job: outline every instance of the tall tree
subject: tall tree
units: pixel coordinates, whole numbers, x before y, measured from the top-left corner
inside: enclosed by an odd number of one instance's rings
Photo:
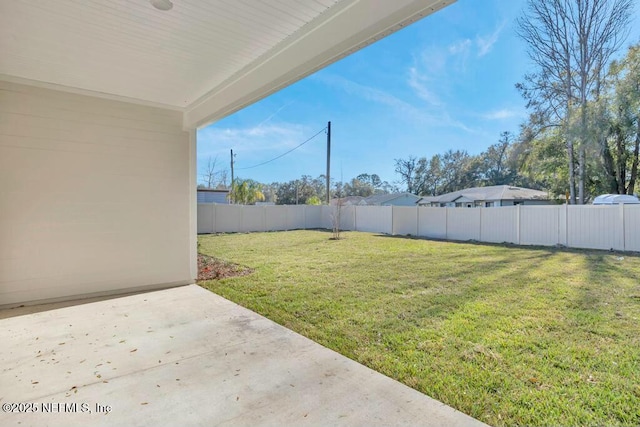
[[[528,45],[528,55],[537,67],[537,72],[525,76],[525,83],[518,85],[528,102],[528,107],[534,109],[543,126],[558,126],[562,128],[566,146],[571,203],[584,203],[588,144],[594,144],[595,135],[588,131],[589,103],[599,96],[607,64],[626,37],[633,10],[634,0],[528,0],[526,12],[518,21],[518,34]],[[576,164],[578,179],[576,200]]]
[[[375,188],[368,182],[357,179],[359,178],[354,178],[349,182],[345,183],[344,189],[346,196],[353,196],[368,197],[374,194]]]
[[[204,173],[202,175],[202,180],[203,178],[205,188],[212,189],[217,185],[217,178],[218,172],[216,169],[217,157],[213,159],[209,157],[207,162],[207,166]]]
[[[603,139],[602,151],[603,155],[602,163],[605,176],[607,192],[622,194],[634,194],[638,177],[638,172],[640,149],[640,44],[630,47],[627,54],[622,60],[613,62],[609,71],[606,92],[598,106],[598,110],[606,124],[606,133]]]
[[[400,177],[400,183],[405,185],[407,193],[416,193],[417,189],[415,185],[416,177],[416,170],[418,166],[417,162],[418,162],[417,158],[413,156],[410,156],[406,159],[395,159],[395,171]]]
[[[510,157],[511,145],[514,139],[513,135],[509,132],[501,132],[499,141],[495,144],[491,145],[481,156],[482,168],[481,172],[483,184],[487,186],[498,185],[514,185],[517,173],[517,171],[513,169],[509,163]]]

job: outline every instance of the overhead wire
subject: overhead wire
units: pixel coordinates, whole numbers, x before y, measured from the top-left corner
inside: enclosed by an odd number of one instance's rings
[[[238,170],[245,170],[259,167],[267,164],[279,159],[301,147],[315,138],[323,132],[327,130],[327,127],[324,128],[297,146],[282,154],[274,158],[264,162],[248,167],[236,168]]]

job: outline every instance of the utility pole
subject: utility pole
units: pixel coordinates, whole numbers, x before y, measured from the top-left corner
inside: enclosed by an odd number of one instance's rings
[[[230,163],[231,169],[231,189],[230,193],[232,196],[234,189],[234,156],[232,148],[230,151],[231,155],[231,165]],[[233,202],[233,201],[231,198],[230,200]]]
[[[330,162],[331,140],[331,123],[329,120],[327,128],[327,151],[326,174],[326,195],[327,205],[330,205],[330,198],[331,200],[330,191]]]

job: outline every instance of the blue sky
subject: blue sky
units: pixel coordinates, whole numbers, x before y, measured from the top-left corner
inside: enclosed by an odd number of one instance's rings
[[[518,132],[519,125],[526,117],[525,103],[514,86],[530,68],[524,45],[515,35],[515,21],[525,5],[525,0],[460,0],[452,5],[324,69],[237,113],[198,131],[198,178],[200,183],[209,158],[217,158],[218,168],[229,168],[229,149],[236,153],[236,176],[266,183],[296,179],[304,174],[316,177],[325,172],[326,137],[323,133],[302,147],[276,161],[257,168],[243,169],[269,160],[295,147],[332,122],[332,144],[331,175],[337,180],[349,180],[361,173],[376,173],[384,180],[395,183],[394,158],[427,157],[452,149],[464,149],[473,154],[478,154],[497,141],[502,131]],[[639,40],[640,31],[634,28],[629,41]]]

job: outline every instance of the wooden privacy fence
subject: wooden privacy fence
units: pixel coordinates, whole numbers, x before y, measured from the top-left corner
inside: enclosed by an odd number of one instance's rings
[[[341,230],[363,231],[399,235],[407,235],[450,240],[472,240],[486,242],[549,246],[561,245],[569,247],[627,251],[640,251],[640,205],[587,206],[523,206],[480,208],[441,208],[419,207],[363,206],[343,206],[340,212]],[[332,228],[332,218],[338,208],[327,206],[254,206],[198,204],[198,233],[269,231],[303,229]]]

